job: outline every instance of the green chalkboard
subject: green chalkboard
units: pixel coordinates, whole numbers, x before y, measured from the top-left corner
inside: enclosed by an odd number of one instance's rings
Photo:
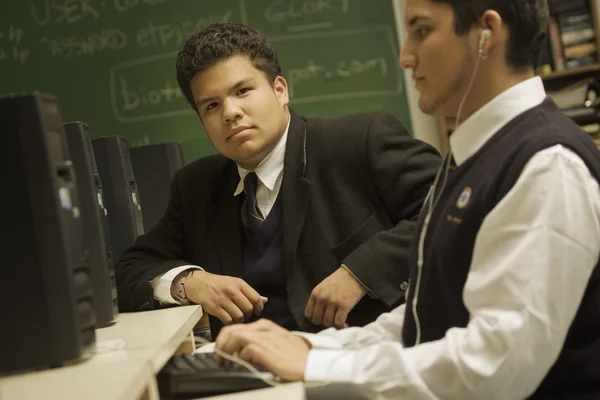
[[[333,116],[369,111],[384,111],[394,114],[410,127],[409,115],[402,74],[397,65],[398,45],[392,0],[3,0],[0,20],[0,93],[38,90],[58,96],[63,121],[80,120],[88,122],[93,136],[120,134],[127,137],[131,146],[173,140],[182,140],[187,161],[216,152],[205,136],[202,126],[177,87],[174,64],[176,54],[186,37],[194,30],[216,21],[238,21],[260,29],[275,44],[290,90],[292,107],[301,114],[308,116]]]

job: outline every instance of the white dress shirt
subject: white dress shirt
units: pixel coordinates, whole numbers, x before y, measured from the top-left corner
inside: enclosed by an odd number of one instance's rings
[[[442,339],[404,348],[401,341],[405,305],[400,306],[363,328],[329,329],[315,335],[298,333],[312,342],[305,372],[305,381],[329,381],[351,384],[356,391],[374,399],[471,399],[500,400],[523,399],[537,388],[559,355],[565,339],[600,253],[600,188],[581,158],[560,144],[537,152],[527,163],[515,185],[485,218],[476,237],[470,269],[463,292],[463,299],[470,316],[468,326],[449,329]],[[501,127],[523,112],[540,104],[546,96],[541,79],[536,77],[516,85],[498,96],[462,123],[449,140],[458,166],[480,149]]]
[[[284,133],[275,147],[261,162],[254,171],[258,177],[257,194],[256,192],[257,204],[263,216],[266,218],[273,206],[276,200],[280,190],[283,177],[284,165],[284,159],[288,133],[291,119],[288,114],[288,122]],[[171,292],[171,286],[174,279],[182,272],[189,269],[197,269],[202,270],[201,267],[193,265],[185,265],[168,270],[165,274],[156,277],[150,282],[153,288],[155,298],[163,304],[180,304],[180,302],[172,297]],[[232,195],[237,196],[243,192],[244,179],[250,171],[243,168],[238,165],[238,172],[240,176],[240,180],[235,191]]]

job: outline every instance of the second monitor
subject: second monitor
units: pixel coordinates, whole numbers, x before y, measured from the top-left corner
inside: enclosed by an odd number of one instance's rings
[[[164,214],[171,196],[171,181],[175,173],[184,166],[183,150],[180,142],[167,142],[134,147],[130,149],[133,170],[137,181],[140,195],[144,220],[144,231],[148,232],[157,225]]]
[[[69,154],[76,174],[76,183],[80,197],[84,235],[83,239],[89,255],[90,265],[90,273],[94,295],[93,301],[98,327],[108,326],[116,322],[118,315],[118,310],[116,286],[114,266],[109,241],[109,233],[107,212],[104,206],[102,182],[98,173],[87,125],[81,122],[70,122],[63,125],[69,150]]]
[[[142,213],[137,185],[132,169],[128,146],[126,139],[119,136],[110,136],[93,139],[92,142],[99,174],[104,188],[104,196],[108,217],[110,242],[115,262],[119,259],[124,251],[134,243],[138,236],[144,233]]]

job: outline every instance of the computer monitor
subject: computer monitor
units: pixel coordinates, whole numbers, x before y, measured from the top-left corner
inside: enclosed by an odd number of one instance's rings
[[[171,182],[175,173],[184,166],[183,150],[180,142],[164,142],[136,147],[132,147],[130,151],[133,170],[137,181],[144,221],[144,229],[147,233],[156,226],[164,214],[171,196]]]
[[[97,321],[97,327],[102,327],[114,324],[118,317],[118,310],[115,274],[108,234],[108,218],[103,198],[104,198],[102,183],[98,173],[87,124],[80,122],[70,122],[63,125],[68,145],[69,154],[76,174],[76,182],[81,204],[81,212],[84,234],[83,238],[86,249],[89,253],[90,271],[94,296],[93,303]]]
[[[144,233],[142,212],[136,180],[133,173],[127,141],[123,136],[109,136],[92,139],[92,143],[99,175],[103,184],[105,205],[108,213],[109,237],[115,263],[127,248],[134,244],[138,236]]]
[[[96,321],[92,301],[92,287],[89,274],[89,265],[83,248],[81,214],[72,165],[65,151],[66,147],[57,99],[49,95],[32,93],[0,97],[0,123],[2,127],[2,145],[0,149],[0,166],[3,173],[3,190],[0,202],[2,213],[0,252],[2,256],[0,275],[0,316],[3,322],[0,331],[0,374],[58,366],[83,360],[91,356],[96,339],[95,333]]]

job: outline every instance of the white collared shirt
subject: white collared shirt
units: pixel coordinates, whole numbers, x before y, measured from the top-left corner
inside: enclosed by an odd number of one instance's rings
[[[257,204],[264,218],[269,214],[278,196],[282,184],[284,165],[284,159],[288,133],[291,119],[288,115],[288,123],[283,135],[275,147],[261,162],[254,170],[258,178],[257,192],[256,193]],[[244,180],[247,174],[252,171],[245,169],[238,165],[238,171],[240,178],[238,185],[233,195],[236,196],[242,193],[244,188]]]
[[[476,237],[470,269],[462,295],[471,319],[466,327],[449,329],[442,339],[404,349],[401,340],[405,305],[383,315],[364,328],[328,329],[316,335],[299,333],[312,343],[305,372],[305,381],[330,381],[349,384],[369,398],[386,399],[471,399],[500,400],[523,399],[536,390],[558,356],[600,253],[600,187],[579,156],[559,144],[536,153],[527,163],[515,185],[485,218]],[[516,116],[540,104],[546,96],[541,78],[535,77],[512,87],[495,98],[462,123],[449,138],[455,159],[459,166],[475,153],[500,129]]]
[[[264,158],[254,171],[257,175],[258,179],[257,191],[256,195],[257,199],[257,204],[263,216],[266,218],[273,206],[276,200],[280,190],[283,177],[285,151],[288,133],[291,120],[291,116],[288,113],[288,122],[284,133],[273,150]],[[189,265],[184,265],[170,270],[165,273],[154,278],[150,283],[153,287],[154,297],[163,304],[182,304],[171,296],[171,287],[174,279],[185,270],[194,269],[202,270],[201,266]],[[232,195],[236,196],[243,192],[243,186],[244,178],[250,171],[243,168],[238,165],[238,172],[240,176],[240,180],[236,189]]]

